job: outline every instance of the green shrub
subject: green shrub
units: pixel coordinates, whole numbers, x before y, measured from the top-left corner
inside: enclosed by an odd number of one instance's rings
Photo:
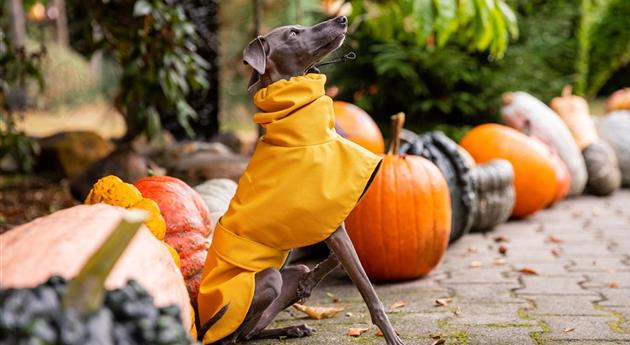
[[[409,128],[424,130],[431,129],[441,124],[457,126],[496,121],[501,103],[501,94],[507,91],[520,90],[526,91],[546,102],[559,94],[564,85],[574,83],[579,77],[576,59],[580,50],[577,34],[582,20],[580,3],[561,0],[513,0],[508,3],[516,11],[519,34],[518,40],[510,44],[502,58],[496,58],[488,53],[470,52],[468,44],[454,39],[443,47],[420,47],[399,39],[383,42],[368,26],[360,25],[349,36],[348,46],[355,50],[358,56],[355,62],[339,65],[332,72],[330,82],[341,87],[340,98],[353,102],[364,108],[381,123],[388,123],[389,115],[401,111],[407,112]],[[599,21],[602,26],[592,30],[591,42],[589,70],[589,96],[594,94],[604,82],[622,63],[612,63],[627,55],[629,41],[627,35],[628,25],[622,28],[630,3],[623,0],[609,0],[608,9],[601,16],[616,17],[615,21]],[[601,0],[596,5],[604,7]]]

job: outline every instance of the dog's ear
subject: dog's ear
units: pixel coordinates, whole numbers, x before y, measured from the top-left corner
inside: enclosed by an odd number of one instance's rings
[[[243,52],[243,59],[244,63],[250,65],[257,73],[261,75],[265,73],[267,56],[266,55],[264,37],[259,36],[250,42]]]

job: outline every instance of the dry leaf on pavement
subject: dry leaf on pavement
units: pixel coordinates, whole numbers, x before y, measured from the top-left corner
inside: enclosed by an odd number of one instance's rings
[[[509,242],[509,239],[503,236],[496,236],[495,238],[494,236],[494,241],[498,243],[503,242]]]
[[[435,300],[435,306],[446,306],[450,304],[453,300],[452,298],[439,298]]]
[[[347,334],[348,336],[357,337],[361,336],[362,334],[368,330],[370,329],[368,328],[354,327],[350,327],[349,329],[348,327]]]
[[[442,338],[436,340],[431,344],[434,345],[440,345],[445,344],[446,340]]]
[[[565,242],[563,240],[556,237],[552,235],[551,235],[544,241],[548,243],[553,243],[557,244]]]
[[[469,267],[473,268],[477,268],[482,266],[482,262],[478,261],[472,261],[469,266]]]
[[[297,303],[292,306],[296,309],[302,312],[311,318],[318,320],[330,318],[334,317],[337,313],[344,310],[343,308],[331,307],[319,307],[307,306]]]
[[[562,249],[557,247],[555,248],[553,248],[550,250],[551,252],[554,256],[558,257],[562,255]]]
[[[519,268],[518,272],[523,273],[529,275],[538,275],[538,273],[535,269],[527,267],[525,267],[520,269]]]
[[[565,328],[564,331],[566,333],[571,332],[575,330],[575,328],[571,327],[567,328]]]
[[[331,302],[338,303],[340,302],[339,296],[338,298],[335,294],[328,292],[326,292],[327,297],[328,297],[333,301]]]
[[[498,266],[503,265],[505,265],[507,262],[507,260],[502,258],[497,258],[494,260],[494,264]]]
[[[609,282],[608,284],[608,288],[619,288],[619,284],[615,282]]]
[[[377,328],[376,333],[375,331],[375,336],[379,337],[383,337],[384,335],[380,329],[381,328]]]
[[[506,254],[508,250],[507,246],[503,245],[500,245],[498,248],[498,252],[503,255],[507,255]]]
[[[402,301],[398,301],[396,302],[395,302],[389,306],[389,310],[391,311],[392,310],[398,309],[403,307],[406,306],[406,302]]]

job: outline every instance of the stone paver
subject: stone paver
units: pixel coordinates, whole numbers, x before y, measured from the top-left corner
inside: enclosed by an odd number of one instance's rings
[[[377,292],[386,306],[402,301],[406,304],[387,313],[406,344],[434,344],[436,335],[446,340],[446,344],[542,344],[565,345],[630,344],[630,190],[623,190],[608,198],[584,197],[570,199],[521,221],[511,221],[486,234],[470,234],[451,246],[435,271],[423,279],[395,284],[376,285]],[[281,313],[271,326],[284,326],[306,322],[319,330],[310,338],[280,341],[289,344],[384,344],[383,338],[375,335],[376,327],[371,325],[368,312],[358,292],[340,270],[330,275],[305,304],[320,306],[339,306],[345,309],[334,318],[325,320],[309,320],[293,309]],[[369,331],[357,338],[346,336],[348,327],[370,327]],[[435,306],[435,299],[444,297],[453,298],[448,306]],[[518,272],[523,268],[533,269],[537,276]],[[505,256],[498,252],[499,244],[508,248]],[[278,341],[266,340],[257,343],[274,345]],[[508,241],[498,243],[497,238]]]

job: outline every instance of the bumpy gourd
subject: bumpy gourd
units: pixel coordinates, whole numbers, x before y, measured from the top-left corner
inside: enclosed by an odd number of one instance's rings
[[[487,231],[504,222],[510,217],[515,201],[515,193],[513,183],[514,175],[514,171],[509,161],[502,159],[494,159],[473,168],[471,172],[471,178],[474,185],[476,197],[476,206],[474,212],[472,231]]]
[[[600,140],[587,146],[583,151],[583,155],[585,160],[588,172],[588,176],[587,191],[592,194],[600,196],[609,195],[619,188],[621,184],[621,174],[617,158],[615,153],[607,142]]]

